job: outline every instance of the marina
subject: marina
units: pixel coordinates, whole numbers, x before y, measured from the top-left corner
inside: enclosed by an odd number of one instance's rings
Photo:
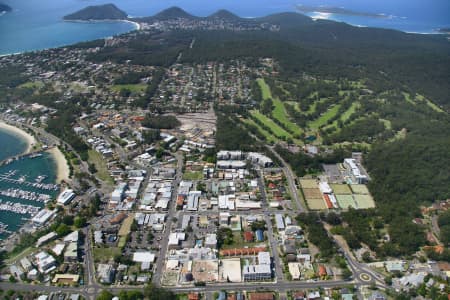
[[[13,198],[16,198],[24,200],[35,201],[46,203],[52,199],[51,195],[45,194],[41,194],[33,192],[23,190],[19,189],[10,188],[6,190],[0,190],[0,194],[1,196],[5,196]]]
[[[24,215],[27,214],[34,216],[35,215],[39,212],[41,208],[35,206],[18,203],[16,203],[9,201],[4,202],[0,198],[0,211],[6,211]]]
[[[5,182],[22,185],[35,188],[38,189],[50,191],[57,191],[59,188],[58,184],[41,183],[49,176],[45,175],[40,175],[36,177],[35,182],[32,182],[26,181],[27,176],[22,176],[18,179],[11,178],[17,174],[17,170],[12,170],[10,171],[0,175],[0,182]]]
[[[44,151],[18,157],[16,156],[10,163],[0,165],[0,221],[5,225],[0,225],[0,241],[5,239],[12,234],[18,231],[35,216],[41,211],[45,204],[55,199],[59,190],[59,185],[55,184],[56,174],[56,163],[53,157],[50,153]],[[22,149],[16,151],[20,153]]]

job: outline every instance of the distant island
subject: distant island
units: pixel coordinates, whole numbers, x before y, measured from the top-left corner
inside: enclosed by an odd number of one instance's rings
[[[0,13],[8,12],[12,11],[12,8],[9,6],[5,4],[1,3],[0,4]]]
[[[106,5],[93,6],[89,6],[76,12],[72,14],[67,15],[63,17],[64,20],[73,21],[78,21],[101,20],[122,20],[127,19],[127,13],[126,13],[118,8],[113,4],[104,4]]]
[[[301,5],[297,5],[297,10],[303,13],[311,13],[315,12],[320,13],[325,13],[336,14],[354,16],[372,17],[375,18],[387,18],[389,17],[383,14],[377,14],[373,13],[361,12],[350,10],[338,7],[331,7],[315,6]]]
[[[446,27],[448,28],[440,28],[436,31],[443,34],[450,34],[450,27]]]

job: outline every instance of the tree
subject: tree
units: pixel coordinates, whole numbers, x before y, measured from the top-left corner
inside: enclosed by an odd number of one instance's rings
[[[102,290],[98,296],[97,296],[96,300],[112,300],[113,296],[113,294],[106,290]]]
[[[175,294],[171,291],[161,288],[157,287],[152,284],[148,284],[144,289],[144,297],[149,300],[173,299],[175,298]]]
[[[273,102],[271,98],[269,98],[265,100],[262,102],[260,109],[262,111],[260,112],[266,115],[270,115],[272,111],[274,108]]]
[[[59,237],[64,236],[70,233],[71,230],[70,229],[66,224],[61,224],[55,229],[57,230],[55,230]]]
[[[84,217],[77,216],[74,220],[74,226],[77,228],[81,228],[85,226],[86,222],[86,218]]]

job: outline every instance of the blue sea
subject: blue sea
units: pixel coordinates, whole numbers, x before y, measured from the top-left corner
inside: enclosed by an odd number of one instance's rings
[[[56,177],[56,162],[52,155],[44,152],[42,156],[34,158],[26,158],[18,160],[6,165],[0,166],[0,177],[11,172],[15,172],[8,177],[16,180],[21,178],[28,182],[35,182],[38,176],[47,176],[41,183],[55,183]],[[0,145],[2,145],[0,152],[0,161],[22,153],[26,150],[27,144],[22,138],[5,130],[0,129]],[[8,225],[7,231],[14,232],[19,230],[24,223],[32,216],[28,214],[20,214],[8,211],[0,210],[0,222]],[[28,186],[21,184],[11,183],[0,179],[0,190],[4,191],[11,188],[24,190],[37,193],[47,194],[54,198],[58,192],[53,190],[50,191]],[[40,202],[16,198],[0,195],[0,200],[4,203],[8,202],[13,203],[19,203],[34,206],[40,208],[44,207],[44,203]],[[0,232],[0,240],[6,238],[10,233],[4,232]]]
[[[62,17],[67,14],[74,12],[89,5],[96,5],[108,3],[113,3],[126,12],[131,16],[149,16],[171,6],[178,6],[193,14],[200,16],[205,16],[212,13],[221,8],[227,9],[242,17],[256,17],[278,12],[294,11],[297,4],[317,6],[323,5],[327,6],[340,7],[350,10],[373,13],[382,13],[390,17],[384,19],[338,15],[326,15],[310,14],[310,16],[326,18],[360,26],[369,26],[396,29],[408,32],[429,33],[434,33],[437,28],[450,27],[450,0],[444,0],[339,0],[231,0],[92,0],[0,0],[13,8],[13,12],[0,15],[0,55],[48,48],[71,44],[78,42],[111,36],[135,29],[132,24],[121,22],[97,23],[79,23],[63,22]]]

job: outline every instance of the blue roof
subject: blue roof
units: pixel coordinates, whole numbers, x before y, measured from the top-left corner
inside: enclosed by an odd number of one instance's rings
[[[264,234],[262,230],[261,229],[257,229],[255,233],[256,233],[256,237],[258,241],[263,241],[264,239]]]

